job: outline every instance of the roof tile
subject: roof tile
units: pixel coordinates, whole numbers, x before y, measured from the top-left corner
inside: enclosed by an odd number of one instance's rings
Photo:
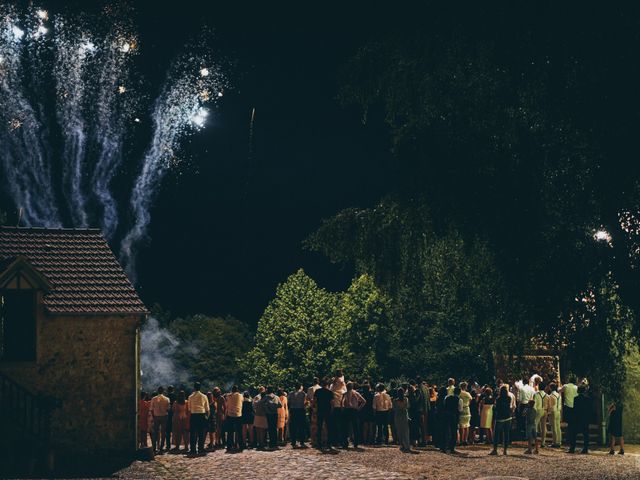
[[[49,293],[45,295],[44,302],[48,312],[55,314],[144,314],[148,312],[101,233],[98,229],[55,229],[0,227],[0,266],[9,258],[21,255],[27,258],[54,286]]]

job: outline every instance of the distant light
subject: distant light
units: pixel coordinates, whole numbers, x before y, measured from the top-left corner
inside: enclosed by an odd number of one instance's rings
[[[126,87],[122,85],[121,85],[119,86],[118,87],[118,93],[122,94],[126,92]]]
[[[205,77],[209,76],[210,73],[208,69],[206,68],[202,68],[200,71],[200,75],[203,77]]]
[[[122,53],[126,53],[130,51],[131,49],[131,45],[127,42],[125,42],[121,45],[120,50]]]
[[[605,241],[608,243],[610,243],[612,239],[611,235],[605,230],[601,229],[601,230],[596,231],[593,237],[596,241]]]
[[[140,118],[136,117],[135,119],[134,117],[134,122],[137,123],[141,123],[141,122]]]
[[[204,126],[207,117],[209,113],[207,109],[200,107],[195,115],[191,118],[191,122],[195,125],[200,128]]]
[[[220,97],[224,96],[223,95],[223,92],[218,92],[217,96]]]
[[[13,25],[15,26],[12,26],[11,30],[16,40],[20,40],[24,36],[25,32],[17,26]]]
[[[42,20],[47,20],[48,18],[48,13],[46,10],[40,9],[36,11],[36,13],[38,17]]]

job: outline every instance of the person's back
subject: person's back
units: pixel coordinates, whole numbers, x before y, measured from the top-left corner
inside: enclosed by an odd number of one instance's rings
[[[332,403],[334,399],[334,393],[327,388],[323,386],[322,388],[316,390],[315,393],[316,407],[318,412],[324,413],[328,413],[332,408]]]
[[[574,383],[570,382],[561,387],[561,391],[564,398],[564,405],[570,408],[574,408],[574,401],[578,394],[578,387]]]
[[[160,393],[152,398],[150,407],[153,413],[154,417],[162,417],[167,416],[170,408],[170,402],[169,398],[165,396],[161,393]]]
[[[499,396],[496,400],[494,410],[494,418],[497,420],[504,420],[508,419],[512,417],[511,400],[509,396]]]
[[[576,396],[574,400],[574,404],[575,420],[578,425],[588,425],[590,421],[591,413],[591,406],[590,399],[585,393],[581,393]]]
[[[274,393],[269,393],[264,396],[260,402],[262,403],[264,410],[266,415],[278,415],[278,409],[282,407],[280,400]]]
[[[237,418],[242,416],[242,406],[244,399],[243,395],[238,391],[236,391],[229,394],[226,399],[226,410],[227,416]]]
[[[444,408],[445,412],[449,415],[457,415],[459,411],[460,397],[453,393],[448,395],[447,395],[444,401]]]

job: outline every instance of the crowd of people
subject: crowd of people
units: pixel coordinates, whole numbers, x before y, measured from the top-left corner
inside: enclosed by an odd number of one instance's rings
[[[498,455],[499,444],[505,456],[513,440],[527,440],[525,454],[538,454],[540,448],[560,448],[562,444],[561,420],[567,423],[567,453],[575,453],[578,435],[582,436],[583,446],[581,453],[589,453],[589,427],[595,411],[586,378],[578,382],[571,376],[565,384],[546,382],[537,373],[509,384],[497,379],[494,385],[480,385],[472,380],[458,383],[452,377],[442,386],[426,383],[420,377],[402,384],[365,381],[358,383],[346,381],[342,371],[337,371],[332,378],[315,378],[307,389],[301,382],[289,390],[261,386],[252,391],[241,392],[236,384],[227,393],[216,387],[203,394],[200,383],[195,383],[189,395],[182,389],[160,387],[152,398],[142,391],[139,406],[139,429],[140,447],[148,447],[149,436],[155,454],[170,452],[203,455],[218,448],[225,448],[229,452],[240,452],[246,448],[275,451],[289,442],[293,448],[308,448],[307,443],[320,450],[394,444],[404,453],[415,452],[416,447],[432,446],[445,453],[458,453],[457,449],[479,443],[492,445],[489,455]],[[619,454],[624,455],[624,441],[622,433],[622,405],[614,402],[609,405],[610,454],[615,454],[615,442],[620,443]],[[547,443],[548,431],[552,442]]]

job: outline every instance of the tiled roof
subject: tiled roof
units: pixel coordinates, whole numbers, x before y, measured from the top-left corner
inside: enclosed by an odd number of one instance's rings
[[[8,259],[23,255],[53,286],[44,298],[45,306],[50,313],[79,315],[88,314],[144,314],[148,312],[99,230],[95,229],[55,229],[0,227],[0,265],[4,264]]]

